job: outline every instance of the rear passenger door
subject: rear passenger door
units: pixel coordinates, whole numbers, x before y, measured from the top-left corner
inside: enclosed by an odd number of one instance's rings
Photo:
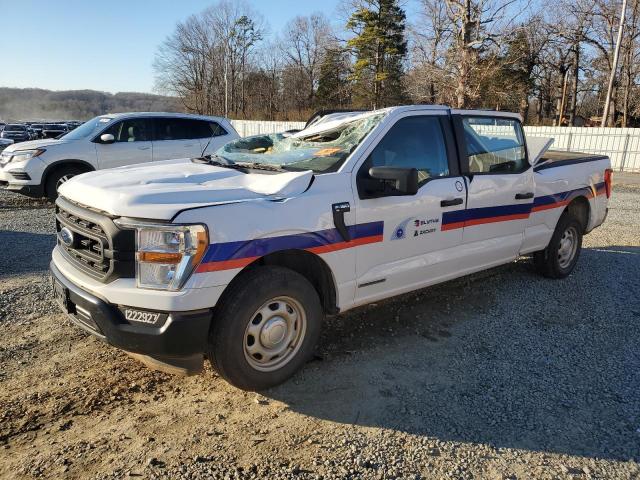
[[[449,117],[443,112],[428,113],[421,111],[406,114],[389,127],[356,170],[356,219],[363,236],[356,241],[368,242],[356,249],[356,302],[361,303],[407,291],[432,283],[456,270],[457,252],[462,242],[462,229],[444,229],[441,220],[443,212],[465,211],[464,179],[459,174],[454,140]],[[388,167],[413,168],[418,169],[419,189],[415,195],[399,194],[388,188],[380,190],[369,174],[370,167]]]
[[[463,217],[455,217],[456,228],[463,228],[463,241],[467,250],[478,252],[467,257],[471,268],[489,267],[515,258],[519,253],[534,198],[534,183],[533,170],[528,161],[525,139],[521,122],[514,118],[463,114],[453,116],[461,157],[461,166],[467,186],[468,196],[467,207]]]
[[[199,138],[202,133],[197,130],[200,125],[196,121],[189,119],[167,117],[153,119],[155,126],[155,133],[153,143],[153,161],[199,157],[202,151],[202,147]]]

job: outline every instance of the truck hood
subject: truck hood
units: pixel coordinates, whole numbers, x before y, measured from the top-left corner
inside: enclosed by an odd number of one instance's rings
[[[5,151],[10,152],[20,150],[25,150],[48,147],[61,144],[68,143],[68,141],[52,139],[41,139],[43,140],[38,140],[16,143],[8,147],[7,147]]]
[[[115,216],[165,220],[172,219],[180,210],[211,205],[248,201],[281,200],[299,195],[307,189],[313,176],[312,171],[276,173],[245,173],[231,169],[190,162],[189,158],[129,166],[83,174],[73,178],[61,186],[59,192],[63,197],[89,207],[103,211]]]

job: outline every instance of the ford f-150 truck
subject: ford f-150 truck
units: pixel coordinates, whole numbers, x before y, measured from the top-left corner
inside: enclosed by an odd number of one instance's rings
[[[513,261],[520,255],[531,254],[539,272],[556,280],[572,273],[580,254],[582,237],[605,220],[611,188],[610,160],[606,157],[571,153],[543,153],[550,143],[533,138],[527,146],[519,115],[501,112],[465,111],[436,106],[403,106],[368,112],[330,114],[297,133],[263,135],[233,140],[209,156],[85,173],[62,184],[56,206],[57,241],[51,264],[54,296],[73,321],[90,333],[156,367],[182,373],[198,373],[207,357],[221,376],[242,389],[262,390],[287,380],[312,354],[324,316]]]

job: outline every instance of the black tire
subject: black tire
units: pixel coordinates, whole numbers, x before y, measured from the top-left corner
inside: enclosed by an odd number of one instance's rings
[[[216,309],[214,320],[208,339],[208,357],[214,369],[227,381],[240,389],[253,391],[266,389],[284,382],[303,366],[312,355],[319,336],[323,317],[323,313],[318,293],[307,279],[295,271],[277,266],[262,266],[249,271],[233,283]],[[254,365],[266,360],[262,356],[253,358],[253,354],[247,351],[256,342],[255,337],[249,333],[253,326],[260,331],[257,347],[263,348],[263,335],[265,331],[267,342],[271,339],[267,325],[275,325],[282,317],[276,315],[266,320],[259,312],[278,304],[279,309],[282,300],[287,310],[291,308],[287,302],[291,302],[296,311],[302,308],[303,312],[297,312],[294,318],[306,317],[305,328],[301,327],[303,321],[296,321],[300,335],[289,344],[287,339],[289,334],[297,329],[286,328],[283,339],[278,345],[278,349],[287,343],[287,351],[291,349],[291,353],[285,352],[282,356],[282,362],[288,359],[281,367],[273,366],[264,368],[277,368],[270,371],[260,370]],[[276,355],[272,361],[278,362]],[[296,344],[295,348],[288,346]]]
[[[58,189],[62,183],[67,180],[87,171],[75,166],[67,166],[58,168],[49,174],[47,177],[45,185],[45,194],[51,201],[55,201],[58,195]]]
[[[583,224],[566,210],[561,216],[549,244],[544,251],[535,252],[533,258],[536,269],[539,273],[548,278],[559,279],[567,277],[574,269],[579,257],[582,245],[583,229]],[[570,231],[573,238],[575,249],[569,259],[561,250],[563,242]]]

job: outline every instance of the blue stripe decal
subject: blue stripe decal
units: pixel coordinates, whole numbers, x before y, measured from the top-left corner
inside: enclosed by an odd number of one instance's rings
[[[245,241],[237,241],[211,244],[204,256],[203,263],[250,257],[260,257],[278,251],[292,249],[306,249],[344,242],[337,229],[333,228],[319,231],[263,238]],[[349,233],[352,239],[364,238],[383,234],[383,222],[373,222],[348,226]]]

